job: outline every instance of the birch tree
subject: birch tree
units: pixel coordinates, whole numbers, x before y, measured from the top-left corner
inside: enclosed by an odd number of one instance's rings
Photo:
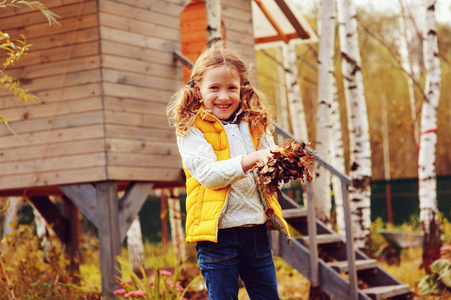
[[[3,223],[3,229],[2,238],[3,238],[8,234],[10,234],[13,230],[12,223],[17,221],[17,212],[22,198],[20,197],[8,197],[7,199],[8,205]]]
[[[331,163],[336,169],[346,175],[344,152],[343,138],[338,95],[335,76],[334,78],[333,89],[333,98],[331,110],[332,137],[331,138],[331,151],[330,155],[331,159]],[[336,218],[337,222],[338,232],[341,236],[346,237],[344,214],[342,187],[342,181],[336,176],[332,176],[332,185],[334,194]]]
[[[127,246],[129,254],[129,258],[132,265],[132,268],[135,273],[140,274],[141,270],[141,267],[145,268],[144,253],[144,247],[142,237],[142,233],[140,221],[139,216],[136,216],[126,234],[127,238]]]
[[[285,76],[287,88],[288,99],[290,114],[292,125],[293,134],[296,138],[304,141],[308,141],[308,136],[306,123],[305,116],[304,106],[302,100],[301,92],[301,88],[300,84],[298,80],[298,73],[296,61],[297,59],[296,54],[295,47],[293,43],[283,44],[283,62],[285,70]]]
[[[139,215],[137,215],[132,222],[126,234],[127,240],[127,247],[129,255],[129,259],[132,266],[133,271],[139,275],[141,271],[141,267],[145,267],[144,252],[144,246],[142,237],[142,233]],[[120,190],[118,193],[118,198],[120,199],[124,196],[125,192]]]
[[[331,111],[333,99],[334,67],[334,62],[335,22],[336,18],[335,9],[335,0],[322,0],[320,5],[321,25],[321,31],[319,43],[318,66],[318,104],[316,116],[316,150],[319,155],[323,157],[326,161],[330,161],[331,147]],[[330,173],[323,167],[316,163],[314,173],[315,178],[313,186],[315,201],[315,205],[316,217],[327,224],[330,224],[331,201],[330,190]]]
[[[44,256],[47,260],[50,259],[49,252],[52,246],[52,241],[48,238],[50,234],[53,234],[53,230],[48,228],[47,223],[44,218],[37,209],[33,206],[33,210],[34,218],[36,229],[36,233],[39,238],[41,238],[41,245],[43,249]]]
[[[207,45],[211,45],[216,42],[221,40],[222,35],[221,30],[221,0],[206,0],[206,10],[207,32]]]
[[[370,230],[371,221],[370,216],[371,174],[371,155],[368,120],[365,96],[364,94],[363,77],[361,70],[361,61],[359,49],[356,13],[355,7],[352,0],[337,0],[340,46],[342,63],[342,69],[345,91],[345,96],[347,105],[350,146],[350,164],[351,168],[350,173],[352,184],[349,191],[349,195],[351,202],[351,220],[353,228],[353,233],[356,247],[369,254],[371,249]]]
[[[332,84],[333,94],[332,98],[330,119],[331,125],[330,161],[330,164],[336,168],[339,171],[344,174],[346,173],[345,166],[344,149],[342,128],[340,114],[340,107],[338,95],[337,84],[334,73],[332,77],[333,82]],[[345,226],[343,205],[342,182],[337,176],[332,176],[331,180],[332,184],[335,204],[336,219],[338,232],[342,237],[346,236]],[[322,13],[321,6],[322,0],[318,0],[315,2],[319,21],[317,23],[318,30],[320,33],[322,29],[321,25]],[[335,11],[336,8],[336,4],[334,0],[333,7]]]
[[[285,69],[282,63],[279,63],[277,68],[278,70],[279,86],[277,90],[279,97],[279,104],[280,109],[278,109],[278,114],[280,117],[278,122],[285,130],[289,131],[289,119],[288,115],[287,94],[287,90],[285,74]],[[277,57],[277,61],[283,61],[283,49],[276,49]]]
[[[401,13],[398,19],[399,27],[399,52],[402,66],[404,70],[407,74],[409,96],[411,112],[413,130],[416,143],[418,144],[419,128],[418,116],[417,111],[416,105],[415,90],[415,84],[414,80],[415,76],[413,72],[412,60],[410,59],[409,48],[409,41],[411,40],[412,24],[412,17],[409,10],[408,3],[404,0],[398,0],[401,8]]]
[[[437,110],[439,102],[441,81],[441,75],[436,24],[435,8],[436,0],[424,0],[425,18],[425,25],[423,35],[423,49],[426,74],[424,100],[422,106],[422,113],[420,126],[418,168],[419,184],[420,218],[424,234],[423,249],[423,261],[422,266],[428,270],[430,264],[441,256],[439,249],[441,244],[438,220],[436,181],[436,168],[435,170],[437,136],[436,132],[437,124]]]

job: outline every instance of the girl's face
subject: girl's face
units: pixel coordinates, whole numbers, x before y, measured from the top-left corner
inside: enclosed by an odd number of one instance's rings
[[[197,90],[203,101],[205,108],[211,111],[214,116],[221,120],[227,120],[236,110],[240,103],[240,79],[237,71],[226,66],[220,66],[212,69],[207,72],[197,88]]]

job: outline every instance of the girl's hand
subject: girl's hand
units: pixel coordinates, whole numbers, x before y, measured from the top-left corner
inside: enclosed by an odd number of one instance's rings
[[[270,151],[274,152],[279,149],[278,145],[270,148],[257,151],[251,153],[242,157],[241,164],[244,172],[246,172],[257,164],[260,163],[266,164],[272,157],[273,159],[273,155]]]

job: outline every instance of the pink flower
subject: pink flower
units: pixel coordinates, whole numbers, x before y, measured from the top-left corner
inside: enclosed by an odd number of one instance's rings
[[[118,289],[114,291],[114,294],[117,295],[121,295],[126,294],[126,290],[124,289]]]
[[[130,279],[126,280],[125,282],[130,285],[131,283],[132,285],[132,280]]]
[[[154,280],[153,282],[152,280],[148,282],[149,286],[154,286],[155,282],[154,284]]]
[[[172,272],[165,270],[160,270],[160,274],[164,276],[172,276]]]
[[[137,297],[143,297],[148,295],[149,294],[145,291],[139,290],[135,291],[134,292],[134,296]]]
[[[125,298],[132,297],[143,297],[147,295],[148,295],[148,293],[144,291],[140,290],[135,290],[137,291],[132,291],[124,295]]]

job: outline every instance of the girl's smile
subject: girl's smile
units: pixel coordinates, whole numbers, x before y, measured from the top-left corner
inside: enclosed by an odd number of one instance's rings
[[[227,120],[237,109],[240,103],[240,79],[237,71],[227,66],[223,65],[212,69],[207,72],[197,88],[197,91],[200,95],[204,104],[204,107],[220,120]]]

